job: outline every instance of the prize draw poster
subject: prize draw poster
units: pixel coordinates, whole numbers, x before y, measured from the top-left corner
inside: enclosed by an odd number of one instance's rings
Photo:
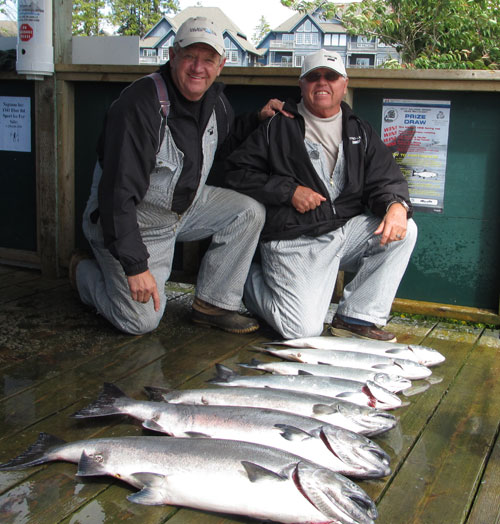
[[[384,142],[392,152],[402,171],[409,185],[410,199],[415,208],[422,211],[431,211],[439,213],[443,211],[450,108],[450,101],[383,99],[382,137]]]

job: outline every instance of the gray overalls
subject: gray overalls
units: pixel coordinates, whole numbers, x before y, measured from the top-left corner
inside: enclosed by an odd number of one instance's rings
[[[265,218],[265,207],[250,198],[231,190],[205,185],[216,152],[218,136],[215,110],[209,120],[202,138],[203,163],[200,183],[192,204],[182,215],[172,212],[171,207],[175,186],[182,171],[184,154],[176,147],[168,125],[156,159],[156,165],[150,176],[150,185],[144,198],[137,207],[137,219],[142,239],[149,253],[148,266],[156,281],[161,301],[160,311],[155,312],[152,298],[146,305],[132,300],[126,276],[120,264],[105,247],[100,221],[93,225],[89,215],[98,208],[97,193],[102,171],[98,162],[95,167],[91,192],[83,218],[83,231],[94,252],[95,260],[83,260],[77,267],[77,287],[83,302],[94,307],[117,328],[127,333],[138,334],[149,332],[157,327],[163,315],[166,303],[164,287],[171,273],[175,241],[194,241],[213,236],[211,245],[203,259],[197,281],[196,296],[211,304],[234,311],[240,308],[244,284]]]

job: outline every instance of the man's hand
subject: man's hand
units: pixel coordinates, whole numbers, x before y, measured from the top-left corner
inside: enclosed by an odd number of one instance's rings
[[[160,310],[160,299],[155,279],[149,270],[137,275],[127,277],[132,299],[137,302],[146,303],[152,298],[153,300],[155,312]]]
[[[259,120],[263,121],[268,118],[274,116],[276,112],[279,112],[286,116],[290,118],[295,118],[292,114],[288,112],[283,110],[284,102],[278,99],[270,99],[264,107],[260,110],[259,115]]]
[[[380,244],[385,245],[392,242],[401,240],[405,238],[407,227],[407,210],[399,203],[395,201],[389,208],[384,218],[377,229],[373,234],[377,235],[381,234]]]
[[[325,197],[309,188],[304,186],[297,186],[291,201],[292,205],[296,210],[302,214],[314,209],[319,206],[322,202],[327,201]]]

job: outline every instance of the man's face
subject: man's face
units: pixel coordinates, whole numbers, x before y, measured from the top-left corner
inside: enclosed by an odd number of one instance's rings
[[[299,84],[303,100],[306,108],[317,117],[324,118],[330,117],[338,113],[343,96],[346,94],[347,90],[348,79],[327,68],[319,68],[312,71],[304,77],[300,79]]]
[[[201,43],[197,43],[180,49],[177,54],[172,46],[169,50],[169,54],[173,81],[184,97],[191,101],[195,101],[200,100],[219,75],[224,65],[225,61],[211,46]]]

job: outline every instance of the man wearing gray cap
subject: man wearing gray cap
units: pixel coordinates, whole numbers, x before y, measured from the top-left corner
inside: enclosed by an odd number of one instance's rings
[[[228,159],[227,185],[266,205],[266,222],[262,232],[260,246],[261,264],[252,264],[244,293],[245,304],[252,313],[264,319],[286,339],[321,335],[339,269],[354,273],[354,277],[346,286],[331,328],[332,333],[395,342],[395,335],[377,327],[386,324],[392,303],[416,241],[417,229],[413,220],[407,184],[390,152],[369,124],[357,117],[342,99],[347,91],[348,79],[342,58],[337,53],[322,50],[305,57],[299,81],[302,98],[300,102],[286,101],[284,109],[294,115],[294,119],[282,118],[278,113],[252,134]]]
[[[98,144],[98,156],[91,192],[83,218],[83,228],[95,258],[75,253],[70,261],[69,275],[83,302],[93,307],[119,329],[130,334],[145,334],[158,326],[166,306],[164,286],[171,274],[175,241],[192,241],[213,237],[200,268],[192,314],[194,322],[236,333],[247,333],[259,328],[255,320],[238,312],[248,270],[264,220],[264,207],[252,199],[233,191],[207,185],[206,181],[217,154],[224,157],[266,118],[282,107],[281,101],[271,100],[259,113],[236,120],[220,84],[214,82],[225,64],[223,36],[213,22],[203,17],[195,17],[185,21],[178,30],[173,47],[169,51],[169,62],[156,73],[137,80],[125,89],[109,109]]]

